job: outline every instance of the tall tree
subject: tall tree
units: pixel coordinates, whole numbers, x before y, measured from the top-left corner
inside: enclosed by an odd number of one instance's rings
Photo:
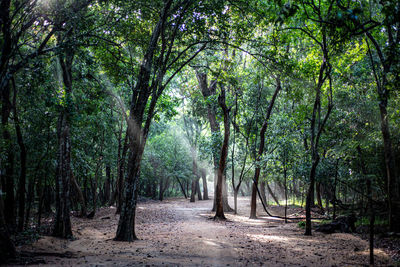
[[[225,176],[225,172],[228,153],[228,148],[230,132],[230,124],[229,113],[231,108],[226,105],[226,92],[225,86],[221,83],[221,92],[218,98],[218,102],[223,112],[224,118],[224,137],[223,142],[221,148],[219,164],[218,172],[218,176],[216,188],[216,213],[214,218],[219,219],[226,219],[224,214],[223,201],[223,176]]]
[[[221,140],[220,125],[217,119],[217,104],[207,98],[211,98],[216,95],[217,79],[213,80],[209,85],[207,73],[196,70],[196,75],[203,98],[206,100],[207,110],[207,117],[210,125],[212,142],[213,146],[212,152],[214,172],[214,176],[215,186],[218,178],[219,160],[219,154],[218,156]],[[228,201],[227,194],[226,180],[224,175],[223,180],[223,198],[222,198],[224,210],[229,212],[233,210],[229,205]],[[216,195],[214,195],[214,201],[213,212],[216,207]]]
[[[276,75],[275,80],[276,82],[275,86],[275,90],[271,99],[268,106],[262,126],[260,130],[259,138],[260,142],[258,147],[255,171],[253,181],[251,200],[250,218],[257,218],[256,211],[257,189],[257,183],[258,185],[261,170],[261,166],[260,162],[262,158],[264,152],[266,133],[268,126],[269,120],[271,116],[275,101],[281,88],[281,84],[280,77]]]
[[[195,118],[191,118],[184,116],[184,125],[187,140],[188,140],[190,147],[192,158],[192,174],[191,191],[190,202],[195,202],[195,197],[196,191],[201,197],[200,187],[197,187],[200,177],[200,172],[198,164],[197,152],[198,148],[198,144],[202,129],[200,122]]]
[[[373,15],[371,11],[376,9],[375,3],[370,3],[370,10],[361,15],[362,19],[357,18],[359,7],[355,7],[351,9],[343,6],[339,0],[338,4],[341,10],[350,10],[354,15],[349,17],[356,26],[363,33],[367,36],[368,51],[371,67],[374,77],[377,91],[379,110],[381,122],[381,132],[384,145],[384,153],[387,183],[388,204],[389,212],[389,224],[392,231],[400,232],[400,179],[396,167],[389,122],[388,106],[390,94],[399,82],[400,58],[399,49],[400,35],[399,31],[400,23],[400,3],[397,1],[383,1],[378,5],[382,5],[380,12],[371,19]],[[376,23],[375,27],[369,26],[372,22]]]
[[[171,0],[167,0],[160,4],[160,9],[156,15],[156,22],[150,36],[150,39],[145,51],[138,75],[136,85],[132,90],[132,96],[128,124],[129,148],[130,149],[127,166],[127,173],[126,177],[124,199],[115,240],[126,241],[132,241],[136,239],[134,227],[135,223],[135,214],[137,199],[137,184],[140,173],[141,160],[157,102],[166,87],[179,71],[201,52],[206,46],[206,41],[200,35],[199,38],[185,40],[185,36],[188,37],[195,28],[196,22],[202,22],[197,12],[201,14],[207,10],[204,5],[198,5],[193,1],[186,0],[175,2]],[[184,47],[178,51],[174,50],[179,40],[183,42],[182,46],[177,47]],[[168,71],[171,74],[166,78]],[[210,4],[206,2],[202,4]]]
[[[78,44],[76,40],[76,36],[83,33],[79,31],[84,23],[83,15],[90,1],[78,1],[68,3],[63,6],[57,6],[64,12],[54,19],[57,26],[62,28],[66,33],[58,32],[56,36],[58,46],[62,46],[61,51],[57,55],[61,81],[59,90],[63,97],[60,99],[57,129],[58,143],[57,159],[56,178],[56,214],[54,222],[53,235],[58,237],[67,238],[72,237],[72,233],[70,217],[71,202],[70,195],[72,175],[71,160],[71,121],[73,105],[73,100],[72,96],[73,90],[73,66]],[[68,23],[63,22],[68,20]],[[66,45],[61,45],[66,42]]]
[[[67,47],[58,57],[59,62],[62,72],[62,80],[65,92],[65,98],[61,104],[57,127],[58,143],[59,147],[58,152],[58,157],[56,177],[56,216],[54,224],[53,235],[59,237],[68,238],[72,237],[72,232],[70,218],[70,184],[72,172],[71,171],[71,156],[70,117],[72,86],[72,66],[75,52],[71,47]]]

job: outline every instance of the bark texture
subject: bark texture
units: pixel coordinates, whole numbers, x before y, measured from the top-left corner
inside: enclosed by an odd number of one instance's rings
[[[218,153],[220,146],[218,143],[220,136],[220,127],[216,115],[216,105],[211,103],[207,103],[207,115],[210,125],[211,131],[213,138],[214,145],[217,146],[213,151],[214,180],[215,191],[218,177],[219,161],[219,157]],[[217,80],[212,81],[209,86],[208,83],[207,74],[196,71],[196,76],[204,99],[207,99],[208,97],[216,94]],[[230,212],[234,211],[229,205],[228,201],[227,192],[226,179],[224,174],[223,179],[223,197],[222,195],[223,202],[223,206],[225,211]],[[216,194],[214,194],[214,202],[212,211],[215,211],[216,207]]]
[[[70,216],[70,198],[71,168],[71,153],[70,130],[70,115],[72,87],[72,67],[74,56],[74,51],[70,49],[65,49],[59,56],[59,63],[62,71],[62,75],[65,93],[64,103],[60,107],[61,110],[59,115],[57,132],[58,136],[58,157],[56,177],[56,216],[54,221],[53,236],[65,238],[71,238],[72,234]]]
[[[221,85],[221,93],[218,98],[218,102],[223,112],[224,118],[224,136],[223,143],[221,148],[219,164],[218,172],[218,176],[216,190],[216,213],[214,218],[222,219],[226,219],[224,214],[223,201],[223,177],[225,172],[227,156],[228,156],[228,150],[230,131],[230,123],[229,116],[230,108],[227,107],[225,98],[227,97],[225,95],[226,93],[223,85]]]
[[[311,168],[309,178],[309,186],[306,199],[306,218],[305,235],[311,235],[311,208],[314,204],[315,178],[318,165],[320,161],[320,156],[318,150],[320,137],[331,112],[333,106],[332,97],[332,88],[330,75],[331,71],[331,67],[329,63],[326,35],[326,30],[323,28],[323,40],[321,44],[321,47],[323,55],[321,62],[317,84],[315,88],[315,96],[312,117],[311,117],[310,134]],[[322,117],[321,112],[321,90],[323,85],[328,78],[329,80],[329,86],[327,110],[326,111],[325,116]]]

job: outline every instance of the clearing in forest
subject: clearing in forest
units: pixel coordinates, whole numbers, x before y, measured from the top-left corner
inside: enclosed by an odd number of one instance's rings
[[[43,237],[36,243],[19,248],[22,252],[34,252],[37,261],[53,266],[57,265],[70,266],[132,266],[136,265],[173,266],[233,266],[248,265],[281,266],[364,266],[368,264],[368,243],[353,234],[338,233],[329,235],[313,232],[313,236],[303,236],[304,230],[299,228],[297,223],[284,223],[283,221],[262,216],[255,220],[248,219],[249,209],[249,198],[239,198],[239,215],[226,214],[228,221],[213,221],[211,212],[212,200],[191,203],[184,199],[168,199],[162,202],[156,201],[149,201],[139,204],[137,211],[137,235],[141,239],[130,243],[113,241],[118,221],[114,208],[101,208],[94,219],[73,218],[73,231],[75,240],[70,241],[47,236]],[[376,264],[384,266],[392,264],[389,256],[380,250],[375,250]]]

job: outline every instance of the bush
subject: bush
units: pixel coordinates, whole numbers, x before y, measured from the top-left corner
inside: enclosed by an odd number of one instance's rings
[[[299,222],[298,223],[298,227],[304,229],[305,229],[306,222],[305,221],[301,221]]]

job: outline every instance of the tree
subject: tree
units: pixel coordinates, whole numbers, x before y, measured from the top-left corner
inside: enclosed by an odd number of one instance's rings
[[[5,255],[13,255],[12,248],[7,237],[10,230],[14,231],[15,221],[14,190],[14,157],[11,134],[9,130],[9,117],[13,107],[11,100],[11,90],[10,81],[15,81],[15,75],[22,69],[27,67],[36,59],[57,49],[57,47],[48,48],[49,43],[54,35],[59,29],[60,24],[63,24],[67,20],[59,20],[59,24],[52,20],[53,16],[67,18],[59,15],[62,11],[61,8],[51,12],[46,17],[41,14],[42,8],[37,1],[15,1],[7,0],[1,2],[0,8],[1,34],[0,87],[2,107],[2,133],[4,140],[7,144],[7,158],[2,166],[1,177],[2,182],[5,186],[6,197],[5,200],[5,205],[0,207],[5,209],[0,212],[0,216],[5,215],[0,220],[0,224],[5,221],[8,226],[0,225],[1,231],[1,236],[11,251],[5,251]],[[15,106],[14,106],[15,123],[18,143],[21,150],[22,159],[19,186],[19,218],[18,227],[20,231],[23,227],[23,215],[25,211],[25,182],[26,176],[24,170],[26,166],[25,145],[22,139],[22,132]],[[74,5],[78,8],[72,10],[73,12],[79,10],[80,5]],[[14,93],[14,103],[16,103],[16,94]],[[31,38],[34,31],[35,38]],[[6,227],[10,228],[5,231]]]
[[[196,77],[198,81],[201,92],[206,103],[207,111],[207,116],[209,123],[211,131],[212,152],[214,171],[214,175],[215,187],[217,182],[218,177],[219,161],[219,157],[218,153],[220,146],[221,140],[220,131],[220,127],[219,123],[217,119],[217,107],[216,103],[211,99],[216,96],[217,79],[211,81],[211,84],[208,83],[208,77],[207,73],[196,70]],[[223,178],[223,195],[222,199],[223,203],[223,207],[225,211],[232,211],[232,208],[229,206],[227,197],[226,182],[225,178]],[[213,212],[216,207],[216,193],[214,196],[214,201]]]
[[[134,230],[135,218],[135,212],[137,200],[137,183],[140,172],[140,166],[143,152],[156,105],[158,100],[166,87],[176,74],[204,49],[206,45],[206,41],[200,37],[200,39],[188,40],[183,49],[178,52],[173,51],[173,47],[177,46],[178,40],[185,41],[184,38],[190,34],[196,27],[188,21],[192,20],[202,24],[201,17],[196,16],[196,10],[201,13],[207,10],[205,6],[200,5],[196,6],[192,1],[181,1],[174,4],[172,0],[168,0],[163,3],[158,14],[158,18],[151,35],[139,72],[136,85],[133,89],[128,124],[129,148],[130,150],[128,160],[124,200],[115,240],[126,241],[132,241],[136,239],[136,235]],[[164,78],[169,70],[171,73],[164,83]],[[186,27],[193,26],[186,30],[181,30],[182,24]]]
[[[187,139],[190,147],[192,158],[192,174],[191,191],[190,202],[195,202],[195,196],[196,192],[201,196],[200,188],[198,186],[199,181],[200,177],[200,173],[198,165],[197,152],[197,148],[200,136],[203,129],[201,126],[200,121],[195,118],[191,118],[184,116],[183,118],[184,122],[184,126],[186,135],[186,139]]]
[[[72,237],[70,217],[70,210],[71,206],[70,199],[70,187],[72,178],[71,159],[71,138],[70,134],[71,128],[71,111],[73,107],[72,99],[73,83],[73,71],[72,71],[75,54],[77,53],[77,44],[73,42],[77,34],[81,34],[78,29],[84,24],[83,15],[87,6],[90,1],[72,2],[70,6],[61,6],[66,9],[71,8],[70,13],[65,13],[56,19],[56,24],[60,27],[64,26],[65,34],[59,33],[56,35],[57,43],[60,46],[65,40],[68,44],[62,48],[58,55],[58,63],[61,70],[62,84],[60,84],[60,92],[64,95],[60,102],[60,110],[57,128],[58,144],[56,178],[56,214],[53,231],[53,235],[58,237],[67,238]],[[68,23],[61,22],[69,19],[70,18]]]
[[[230,126],[229,113],[231,108],[226,106],[226,94],[224,85],[222,83],[221,88],[221,92],[218,98],[218,102],[223,112],[224,116],[224,136],[223,143],[221,149],[219,164],[218,172],[218,176],[216,190],[216,210],[215,219],[226,219],[224,213],[223,202],[222,197],[223,199],[223,177],[225,172],[226,164],[228,153],[228,147],[230,132]]]
[[[378,23],[379,27],[374,28],[376,32],[374,38],[374,33],[371,33],[372,29],[367,28],[364,22],[359,21],[356,16],[350,17],[355,24],[364,32],[371,43],[367,42],[368,46],[368,52],[371,66],[374,76],[377,92],[379,99],[379,108],[381,123],[381,131],[384,144],[384,152],[387,183],[388,204],[389,214],[389,224],[392,231],[400,231],[400,179],[396,170],[395,157],[393,150],[388,115],[388,104],[390,92],[394,90],[395,84],[399,82],[400,57],[398,52],[400,36],[398,29],[400,25],[400,4],[395,1],[383,1],[381,10],[382,18]],[[372,57],[372,47],[374,48],[377,58]],[[342,10],[346,7],[338,5]],[[348,9],[353,12],[357,9]],[[383,32],[382,27],[385,29]]]
[[[269,103],[265,117],[261,127],[259,136],[260,142],[258,148],[256,161],[255,166],[255,171],[253,181],[251,200],[251,205],[250,218],[257,218],[256,213],[257,186],[261,170],[260,161],[262,156],[264,152],[265,140],[265,135],[268,127],[268,123],[271,116],[275,101],[281,88],[281,84],[280,77],[276,75],[275,79],[276,81],[275,90],[271,99]]]

